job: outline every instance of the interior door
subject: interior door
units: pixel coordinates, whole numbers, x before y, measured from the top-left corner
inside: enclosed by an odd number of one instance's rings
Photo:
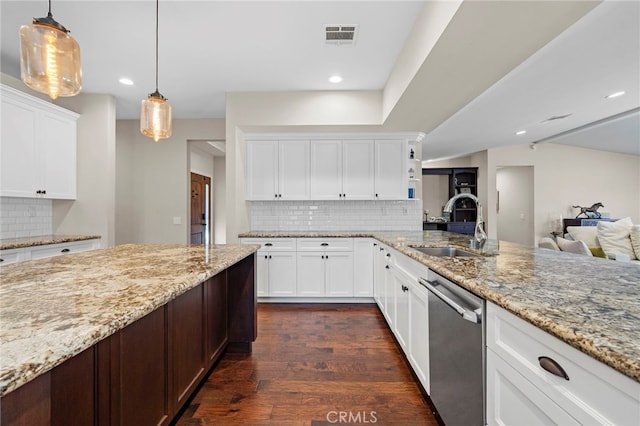
[[[194,173],[191,173],[191,244],[204,244],[206,241],[206,235],[208,231],[209,214],[208,203],[209,198],[206,194],[211,186],[211,178]]]

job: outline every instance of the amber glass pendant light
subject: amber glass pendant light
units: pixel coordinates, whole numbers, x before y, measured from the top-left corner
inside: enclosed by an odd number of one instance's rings
[[[160,139],[170,138],[172,131],[172,115],[171,106],[165,97],[159,93],[158,88],[158,0],[156,0],[156,89],[154,93],[149,94],[147,99],[142,101],[140,127],[142,134],[151,138],[156,142]]]
[[[33,18],[32,24],[23,26],[19,29],[21,44],[21,78],[27,86],[39,92],[48,94],[51,99],[73,96],[79,93],[82,85],[81,76],[80,50],[77,41],[69,35],[69,31],[54,19],[51,12],[51,0],[49,0],[49,9],[47,17],[41,18]]]

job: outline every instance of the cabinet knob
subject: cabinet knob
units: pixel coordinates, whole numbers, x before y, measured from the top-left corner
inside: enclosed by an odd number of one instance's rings
[[[408,287],[404,285],[401,285],[401,288],[403,292],[407,292],[408,291]]]
[[[569,382],[569,377],[565,371],[558,362],[549,357],[544,356],[540,356],[538,359],[541,367],[552,374],[556,375],[563,378]]]
[[[390,269],[390,267],[391,266],[387,265],[386,264],[385,269]]]
[[[0,258],[0,263],[4,261],[4,259]]]
[[[376,199],[378,196],[377,192],[375,195]]]
[[[69,248],[65,248],[61,250],[61,253],[66,253],[70,252],[70,249]]]
[[[391,253],[387,253],[386,256],[387,257],[391,257]]]

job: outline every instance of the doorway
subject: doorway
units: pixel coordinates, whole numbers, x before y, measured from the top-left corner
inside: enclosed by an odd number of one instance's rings
[[[192,244],[209,244],[210,232],[210,214],[211,204],[209,195],[211,190],[211,178],[195,173],[191,172],[191,204],[190,239]]]
[[[508,241],[531,247],[535,246],[534,225],[534,166],[507,166],[496,168],[497,208],[497,236],[499,240]]]

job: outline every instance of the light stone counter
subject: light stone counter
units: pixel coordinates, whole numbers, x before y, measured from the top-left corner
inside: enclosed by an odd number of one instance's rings
[[[0,266],[0,397],[47,371],[161,306],[214,275],[255,252],[260,246],[250,245],[191,246],[183,245],[128,245]]]
[[[0,250],[4,250],[27,247],[31,247],[43,245],[55,244],[96,239],[100,239],[100,235],[59,235],[53,234],[51,235],[47,235],[31,237],[24,237],[0,239]]]
[[[425,265],[435,272],[455,282],[461,286],[502,307],[596,359],[640,382],[640,266],[616,261],[542,249],[533,249],[506,242],[488,241],[482,257],[451,258],[427,256],[409,246],[436,247],[453,246],[469,249],[469,240],[471,236],[440,231],[414,232],[253,232],[243,234],[239,237],[370,237],[375,238]]]

